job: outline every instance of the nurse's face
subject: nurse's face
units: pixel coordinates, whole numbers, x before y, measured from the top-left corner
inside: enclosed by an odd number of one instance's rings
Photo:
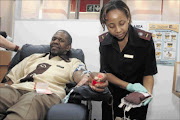
[[[124,39],[124,36],[125,38],[127,31],[128,33],[129,22],[129,18],[127,18],[125,14],[123,14],[125,13],[117,9],[115,9],[110,11],[109,11],[106,16],[106,24],[107,28],[111,35],[112,35],[118,39],[119,40]]]

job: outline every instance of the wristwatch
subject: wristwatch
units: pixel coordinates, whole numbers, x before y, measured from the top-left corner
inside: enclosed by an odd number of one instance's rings
[[[9,86],[6,82],[4,85],[5,86]]]
[[[20,47],[16,45],[14,51],[17,52],[19,48]]]

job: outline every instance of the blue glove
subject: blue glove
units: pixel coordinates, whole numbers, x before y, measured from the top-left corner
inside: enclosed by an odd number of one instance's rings
[[[133,83],[135,84],[129,83],[126,88],[126,90],[130,91],[131,92],[142,92],[146,93],[147,91],[145,87],[139,83]]]
[[[152,98],[151,96],[150,98],[143,102],[142,106],[145,106],[151,102]]]

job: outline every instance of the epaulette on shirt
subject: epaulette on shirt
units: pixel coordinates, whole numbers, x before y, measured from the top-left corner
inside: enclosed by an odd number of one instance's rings
[[[109,33],[107,32],[105,33],[104,33],[100,35],[99,36],[99,42],[102,42],[107,34]]]
[[[147,32],[143,30],[139,29],[136,28],[137,34],[138,32],[139,37],[145,40],[150,40],[152,35],[150,32]]]

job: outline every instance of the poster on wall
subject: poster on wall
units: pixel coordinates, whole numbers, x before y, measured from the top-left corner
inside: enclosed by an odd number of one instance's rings
[[[154,42],[156,53],[156,59],[158,64],[169,65],[174,65],[175,62],[177,58],[177,50],[178,44],[179,28],[179,24],[149,24],[149,31],[150,33],[151,31]]]

